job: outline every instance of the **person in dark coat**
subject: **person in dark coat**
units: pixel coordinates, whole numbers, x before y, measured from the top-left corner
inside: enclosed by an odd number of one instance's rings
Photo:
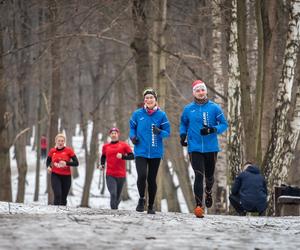
[[[264,178],[260,173],[259,168],[250,162],[246,162],[243,167],[244,171],[239,174],[236,178],[234,183],[232,187],[232,192],[229,198],[231,204],[235,209],[239,215],[246,215],[247,212],[257,212],[262,216],[267,207],[267,191],[266,182]]]

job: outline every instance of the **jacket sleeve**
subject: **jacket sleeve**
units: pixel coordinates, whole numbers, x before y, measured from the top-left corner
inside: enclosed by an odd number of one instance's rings
[[[214,126],[217,130],[217,134],[220,134],[224,132],[228,127],[228,123],[225,117],[223,110],[222,111],[221,107],[217,106],[218,108],[216,119],[217,124],[218,125]]]
[[[161,132],[160,134],[162,138],[166,138],[170,136],[170,124],[166,114],[164,112],[163,120],[162,118],[162,123],[160,124]]]
[[[136,112],[134,112],[131,117],[129,123],[129,130],[130,128],[129,134],[129,138],[132,138],[137,137],[137,125]]]
[[[50,156],[48,156],[46,162],[46,167],[53,167],[51,166],[52,158]]]
[[[48,152],[48,156],[46,162],[46,167],[53,167],[51,165],[52,161],[53,149],[50,149],[49,154]]]
[[[100,159],[100,165],[105,165],[106,159],[106,149],[107,145],[106,147],[107,144],[104,144],[102,148],[102,151]]]
[[[231,189],[233,195],[237,195],[239,192],[241,185],[241,175],[237,176],[232,187],[232,191]]]
[[[189,123],[187,115],[187,109],[185,108],[181,116],[180,125],[180,130],[179,128],[180,132],[179,130],[180,135],[184,135],[183,134],[187,135],[187,132]]]
[[[264,190],[266,194],[267,196],[268,194],[268,192],[265,178],[263,176],[263,184]]]
[[[79,163],[78,158],[77,159],[76,155],[72,156],[71,159],[72,161],[65,162],[67,163],[66,164],[67,166],[78,167]]]

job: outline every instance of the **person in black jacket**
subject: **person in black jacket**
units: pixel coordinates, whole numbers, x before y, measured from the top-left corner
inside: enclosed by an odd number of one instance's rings
[[[267,207],[267,191],[266,182],[264,178],[260,173],[259,168],[250,162],[246,162],[243,167],[244,171],[241,172],[236,178],[234,183],[232,187],[232,192],[229,198],[231,204],[235,209],[239,215],[246,215],[247,212],[257,212],[262,216]]]

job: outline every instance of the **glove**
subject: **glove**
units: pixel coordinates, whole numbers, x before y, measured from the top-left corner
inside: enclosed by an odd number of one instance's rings
[[[205,136],[206,135],[214,133],[217,131],[216,128],[212,127],[209,127],[205,125],[204,126],[200,131],[200,134]]]
[[[153,134],[158,135],[161,131],[161,129],[154,125],[153,124],[152,129]]]
[[[182,134],[181,136],[180,134],[180,142],[183,147],[187,146],[188,145],[186,141],[185,142],[186,138],[186,134]]]
[[[137,145],[139,142],[138,138],[134,137],[132,138],[131,139],[132,143],[135,145]]]
[[[102,171],[105,167],[105,165],[103,164],[98,163],[97,165],[97,169],[102,169]]]

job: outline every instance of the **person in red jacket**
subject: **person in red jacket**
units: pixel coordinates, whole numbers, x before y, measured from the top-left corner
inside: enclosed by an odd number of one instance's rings
[[[45,135],[42,135],[40,140],[41,156],[42,159],[45,159],[47,155],[47,139]]]
[[[71,185],[71,171],[70,167],[77,167],[79,164],[78,160],[72,148],[64,146],[66,140],[64,134],[58,134],[55,138],[55,147],[50,149],[47,159],[46,164],[48,173],[51,173],[51,185],[53,190],[54,196],[54,205],[67,205],[67,196],[69,192]]]
[[[135,158],[130,147],[128,144],[122,141],[119,141],[119,133],[120,133],[118,128],[111,128],[109,132],[110,138],[111,138],[111,142],[103,145],[102,149],[102,153],[101,157],[100,164],[103,170],[105,167],[105,161],[106,163],[106,179],[107,187],[110,193],[110,203],[111,209],[117,209],[120,202],[120,198],[121,194],[126,178],[126,169],[125,160],[131,160]]]

